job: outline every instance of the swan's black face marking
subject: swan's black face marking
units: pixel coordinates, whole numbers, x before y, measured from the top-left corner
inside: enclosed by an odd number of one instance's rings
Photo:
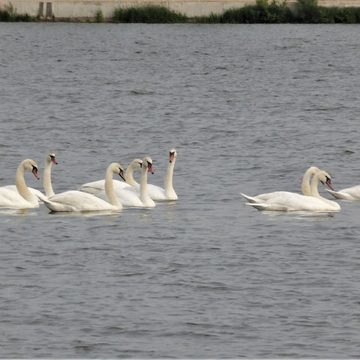
[[[331,178],[327,176],[326,175],[326,180],[325,184],[332,190],[334,190],[332,186]]]
[[[57,164],[58,164],[57,160],[56,159],[55,154],[50,154],[49,157],[50,155],[50,159],[52,163]]]
[[[119,169],[119,176],[126,182],[123,169]]]
[[[172,163],[175,157],[175,152],[169,152],[169,162]]]
[[[39,172],[38,168],[34,165],[32,165],[32,172],[35,177],[39,180],[40,178],[38,174],[39,174]]]
[[[143,164],[142,162],[138,162],[138,163],[140,167],[141,169]]]
[[[332,190],[334,190],[332,186],[332,182],[330,177],[326,175],[325,176],[325,181],[320,180],[320,182],[324,185],[325,185],[331,189]]]
[[[151,172],[149,173],[154,174],[153,167],[152,168],[152,163],[148,161],[147,163],[148,163],[147,169],[148,167],[148,172]]]

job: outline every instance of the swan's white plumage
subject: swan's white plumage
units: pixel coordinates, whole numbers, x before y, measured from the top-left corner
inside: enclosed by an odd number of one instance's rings
[[[76,212],[99,211],[116,211],[121,209],[122,205],[116,197],[114,193],[113,185],[112,174],[116,173],[123,177],[123,169],[119,163],[111,163],[106,170],[105,183],[105,189],[108,201],[99,198],[91,194],[76,190],[72,190],[50,196],[48,199],[44,200],[45,205],[53,212]]]
[[[284,211],[302,211],[325,212],[339,211],[341,209],[340,205],[335,202],[322,197],[319,195],[318,188],[319,181],[325,183],[329,186],[331,186],[331,179],[329,174],[319,169],[314,175],[311,184],[310,195],[303,195],[291,192],[281,191],[271,193],[263,194],[253,197],[243,194],[241,195],[248,201],[247,205],[257,208],[259,210]]]
[[[0,187],[0,208],[19,209],[23,209],[34,208],[39,207],[39,203],[38,199],[30,190],[26,185],[24,176],[25,170],[29,171],[33,173],[35,177],[39,179],[38,174],[38,167],[35,161],[31,159],[26,159],[21,162],[17,169],[16,174],[16,186],[11,185],[9,186]]]

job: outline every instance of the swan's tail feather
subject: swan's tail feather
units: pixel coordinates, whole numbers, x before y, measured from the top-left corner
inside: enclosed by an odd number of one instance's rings
[[[42,199],[42,200],[47,208],[52,211],[53,211],[54,206],[52,202],[48,199],[46,198],[47,199]]]
[[[39,192],[40,193],[35,193],[35,196],[38,198],[39,202],[44,202],[45,204],[45,202],[48,198],[44,195]]]
[[[347,195],[348,194],[346,194],[339,192],[328,189],[326,189],[329,193],[337,199],[349,200],[347,199],[349,199]]]
[[[45,199],[43,199],[43,201],[45,205],[50,211],[55,212],[67,212],[72,211],[71,207],[67,206],[67,205],[52,201],[47,198]]]
[[[243,197],[250,203],[258,203],[258,200],[253,197],[247,195],[243,193],[240,193],[242,197]]]

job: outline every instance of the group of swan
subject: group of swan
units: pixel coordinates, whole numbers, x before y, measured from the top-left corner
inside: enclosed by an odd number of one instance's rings
[[[300,211],[323,212],[335,212],[340,210],[341,208],[339,204],[323,197],[319,194],[318,188],[319,182],[326,185],[331,189],[331,193],[334,192],[332,187],[331,178],[327,172],[316,167],[310,167],[304,174],[301,187],[303,194],[294,193],[292,192],[280,191],[262,194],[252,197],[244,194],[240,194],[248,201],[247,205],[254,207],[259,210],[280,211]]]
[[[130,164],[124,174],[125,182],[114,180],[114,188],[117,195],[125,206],[141,206],[154,207],[155,205],[154,201],[173,201],[178,199],[177,195],[173,187],[173,176],[177,153],[175,149],[171,149],[169,152],[168,165],[164,182],[164,188],[151,184],[147,184],[147,177],[146,166],[143,166],[145,160],[134,159]],[[105,195],[104,191],[105,187],[105,180],[99,180],[92,182],[86,183],[81,186],[80,190],[103,198]],[[140,170],[141,172],[140,185],[136,182],[133,175],[135,170]],[[140,192],[140,198],[136,199],[134,197],[134,192]],[[124,191],[122,190],[131,190],[129,191]]]
[[[148,208],[155,207],[155,201],[177,200],[177,195],[173,187],[173,175],[177,152],[173,148],[169,152],[169,162],[164,183],[164,189],[147,183],[147,173],[153,173],[152,159],[146,155],[143,160],[137,159],[133,160],[125,172],[120,163],[111,163],[106,170],[105,179],[84,184],[78,189],[55,194],[52,187],[51,174],[52,164],[57,164],[55,154],[51,153],[46,158],[43,183],[45,195],[35,189],[27,187],[24,177],[25,170],[32,172],[37,179],[39,179],[39,168],[36,162],[30,159],[23,160],[18,167],[16,174],[16,184],[0,187],[0,208],[19,209],[37,208],[42,201],[52,212],[75,212],[98,211],[114,211],[121,210],[123,206],[142,207]],[[134,180],[134,170],[141,170],[140,185]],[[119,175],[125,182],[112,179],[114,174]]]

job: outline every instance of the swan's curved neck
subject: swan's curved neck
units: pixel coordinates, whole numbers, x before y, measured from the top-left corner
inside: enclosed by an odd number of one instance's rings
[[[25,182],[24,175],[25,170],[24,163],[25,162],[21,162],[17,169],[16,174],[16,187],[19,193],[22,197],[28,201],[32,202],[32,194],[30,190],[28,188]]]
[[[112,205],[118,207],[120,210],[122,207],[122,205],[118,199],[114,191],[113,180],[113,171],[111,166],[109,166],[106,172],[105,179],[105,192],[107,197],[109,201]]]
[[[174,193],[175,193],[173,186],[173,176],[176,159],[174,158],[172,162],[169,162],[164,181],[164,187],[166,196],[168,196]]]
[[[305,173],[302,180],[301,187],[302,193],[305,195],[310,196],[312,195],[311,184],[310,182],[311,178],[319,169],[315,167],[310,167]]]
[[[134,169],[132,165],[129,165],[126,170],[124,176],[127,184],[131,185],[132,186],[136,186],[137,184],[137,183],[134,178]]]
[[[318,190],[319,181],[319,177],[315,174],[311,182],[311,196],[317,197],[321,197]]]
[[[148,175],[148,168],[143,166],[141,173],[140,184],[140,199],[147,207],[149,204],[153,204],[153,200],[150,197],[148,193],[148,185],[147,181]]]
[[[52,166],[52,162],[50,161],[46,161],[45,165],[43,181],[44,191],[45,189],[45,195],[48,197],[52,196],[55,194],[52,187],[51,172]]]

